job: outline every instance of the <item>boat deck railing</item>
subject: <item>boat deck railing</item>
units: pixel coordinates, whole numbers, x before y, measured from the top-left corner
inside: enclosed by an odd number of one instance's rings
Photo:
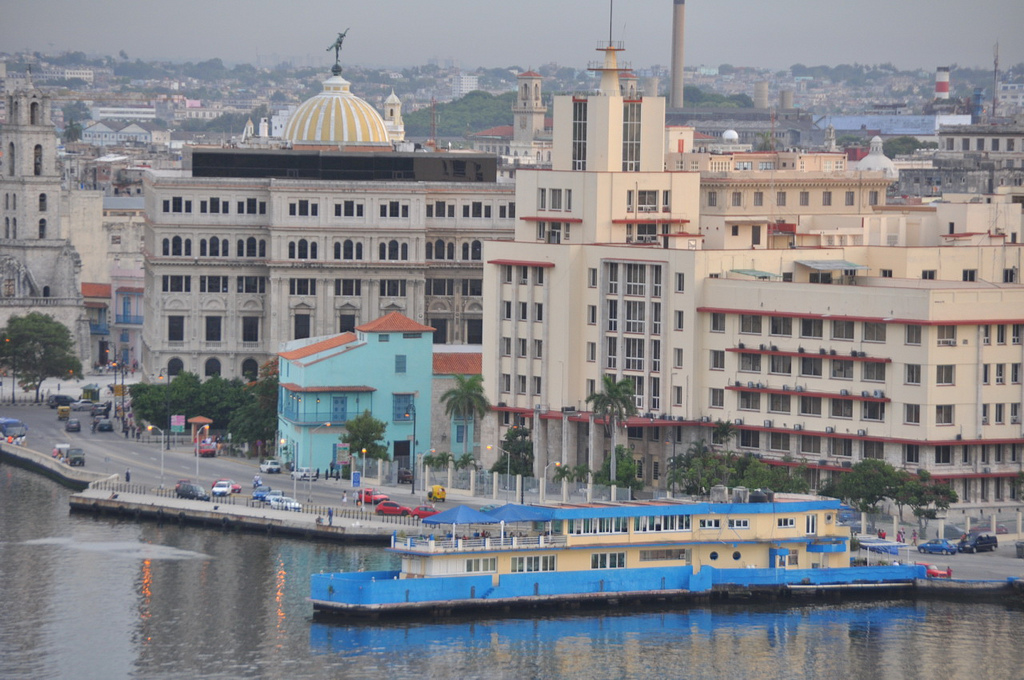
[[[567,543],[565,535],[534,535],[522,536],[506,535],[504,536],[470,537],[448,537],[418,536],[392,537],[392,548],[425,553],[433,553],[530,549],[554,547],[564,547]]]

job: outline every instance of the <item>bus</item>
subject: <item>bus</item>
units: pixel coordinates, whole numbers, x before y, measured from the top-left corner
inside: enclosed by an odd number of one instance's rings
[[[21,421],[16,418],[0,418],[0,435],[5,442],[9,443],[13,443],[17,440],[23,439],[28,433],[28,427]]]

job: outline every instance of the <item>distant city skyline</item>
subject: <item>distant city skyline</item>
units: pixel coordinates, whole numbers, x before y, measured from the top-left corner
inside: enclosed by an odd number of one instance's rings
[[[449,59],[463,68],[519,66],[525,68],[551,63],[579,68],[599,58],[593,49],[609,36],[625,43],[624,59],[637,69],[670,65],[672,0],[619,0],[610,21],[608,0],[520,0],[515,3],[483,3],[476,0],[379,0],[374,3],[343,3],[336,0],[299,0],[286,4],[264,0],[170,0],[162,3],[121,0],[93,0],[85,5],[64,0],[0,0],[0,51],[81,52],[116,57],[122,49],[132,59],[200,62],[210,59],[272,66],[285,60],[296,65],[329,68],[335,56],[327,49],[338,33],[350,28],[341,56],[343,64],[398,68]],[[1020,0],[861,0],[855,4],[805,0],[690,0],[686,5],[686,66],[733,64],[781,70],[792,65],[878,64],[890,62],[902,70],[931,69],[943,65],[991,69],[995,42],[999,42],[1001,69],[1024,62],[1024,2]]]

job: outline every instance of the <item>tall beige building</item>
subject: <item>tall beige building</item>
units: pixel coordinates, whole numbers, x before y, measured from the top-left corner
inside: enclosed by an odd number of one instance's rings
[[[739,430],[734,447],[780,465],[806,464],[814,487],[866,457],[951,480],[964,504],[995,504],[1016,500],[1015,480],[1024,461],[1021,421],[1024,314],[1024,286],[1020,285],[1021,249],[1008,235],[1021,232],[1021,213],[1005,204],[947,205],[918,210],[884,206],[888,181],[882,173],[849,173],[836,153],[812,156],[740,154],[699,159],[694,170],[666,170],[664,103],[661,98],[624,96],[617,82],[616,45],[607,45],[600,93],[556,97],[552,170],[518,172],[516,242],[485,244],[483,374],[497,413],[496,442],[507,426],[522,421],[533,429],[538,475],[553,462],[599,468],[611,445],[585,404],[605,374],[633,382],[638,416],[627,421],[617,440],[631,448],[645,485],[664,489],[667,460],[697,439],[709,439],[715,421],[733,422]],[[775,163],[775,167],[746,167],[746,161]]]

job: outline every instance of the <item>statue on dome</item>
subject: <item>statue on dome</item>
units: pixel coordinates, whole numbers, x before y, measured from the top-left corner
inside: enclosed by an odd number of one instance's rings
[[[336,54],[336,65],[340,65],[340,53],[345,38],[349,29],[346,29],[346,31],[339,33],[337,38],[332,45],[327,48],[326,51],[334,50]]]

